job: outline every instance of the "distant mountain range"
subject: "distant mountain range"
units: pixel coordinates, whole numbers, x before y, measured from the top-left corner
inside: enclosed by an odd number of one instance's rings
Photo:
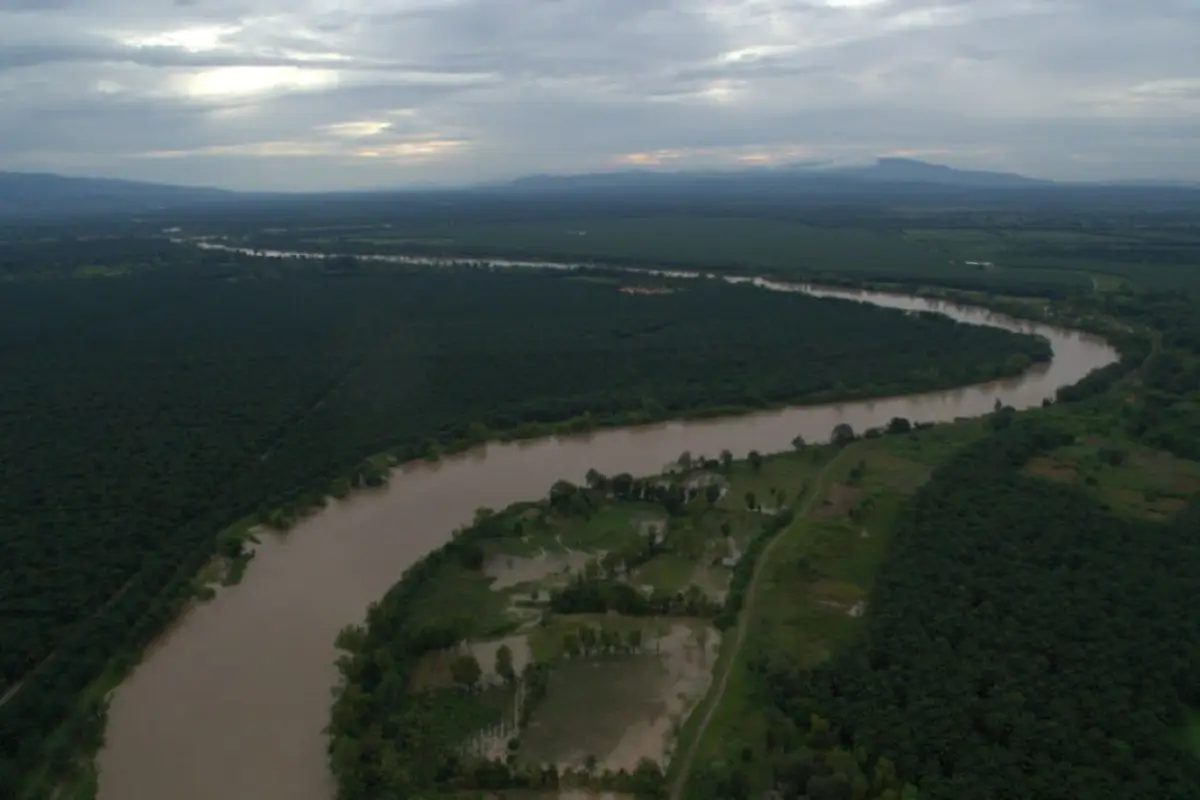
[[[0,172],[0,216],[19,217],[65,216],[112,212],[136,213],[190,205],[229,201],[238,197],[237,193],[211,188],[196,188],[112,179],[76,178],[44,173]]]
[[[996,188],[1050,186],[1053,182],[1009,173],[966,170],[904,158],[879,158],[873,164],[848,166],[804,163],[769,167],[757,167],[735,170],[679,171],[635,170],[574,175],[533,175],[492,187],[497,189],[540,190],[629,188],[666,186],[690,183],[748,183],[806,185],[841,183],[898,183],[987,188]]]
[[[406,189],[300,194],[245,193],[210,188],[177,186],[112,179],[77,178],[41,173],[0,172],[0,218],[56,218],[100,214],[133,214],[202,207],[218,209],[241,203],[316,203],[368,197],[379,203],[391,196],[413,200],[428,196],[474,198],[484,201],[499,196],[552,196],[569,194],[581,198],[659,198],[708,193],[731,196],[780,198],[799,196],[863,197],[914,194],[1010,193],[1014,191],[1057,192],[1077,195],[1082,192],[1186,191],[1200,186],[1166,181],[1133,181],[1121,183],[1064,183],[1037,179],[1010,173],[967,170],[905,158],[880,158],[871,164],[849,166],[820,163],[805,163],[726,170],[665,171],[648,169],[572,175],[533,175],[502,183],[455,189]]]

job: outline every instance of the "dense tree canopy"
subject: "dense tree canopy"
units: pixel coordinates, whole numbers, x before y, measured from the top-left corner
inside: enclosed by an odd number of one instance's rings
[[[0,399],[0,562],[0,695],[20,685],[0,710],[0,794],[5,795],[43,754],[45,736],[75,710],[80,690],[117,654],[127,665],[194,591],[192,578],[213,552],[216,532],[249,513],[266,520],[385,477],[377,464],[362,467],[364,457],[389,447],[396,459],[433,455],[442,446],[482,441],[497,431],[539,432],[537,424],[576,418],[574,427],[651,420],[699,408],[760,406],[792,400],[858,396],[950,386],[987,378],[1048,354],[1044,340],[860,305],[695,281],[673,294],[641,296],[618,293],[616,285],[559,275],[452,270],[406,271],[269,265],[253,271],[200,265],[96,280],[23,280],[0,286],[0,366],[6,381]],[[80,742],[95,742],[99,707],[91,707],[53,740],[52,765],[66,765]]]
[[[797,756],[808,764],[808,774],[837,776],[825,757],[813,758],[811,734],[797,751],[814,713],[833,724],[823,748],[859,749],[886,760],[928,800],[994,800],[998,798],[1191,798],[1200,796],[1200,759],[1180,746],[1188,710],[1200,703],[1195,667],[1200,661],[1200,625],[1194,613],[1200,569],[1200,501],[1169,524],[1121,518],[1079,489],[1023,475],[1018,468],[1032,456],[1071,438],[1053,427],[1016,423],[959,453],[918,492],[897,523],[891,553],[874,586],[866,635],[848,650],[809,674],[776,660],[760,664],[775,712],[776,776],[783,785]]]

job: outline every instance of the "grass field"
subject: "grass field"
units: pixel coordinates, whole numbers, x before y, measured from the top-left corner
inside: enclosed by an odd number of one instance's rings
[[[1122,513],[1158,520],[1169,518],[1186,505],[1188,497],[1200,490],[1200,464],[1187,460],[1122,439],[1092,435],[1084,437],[1074,445],[1056,450],[1031,462],[1026,468],[1026,473],[1049,480],[1081,486]]]
[[[860,630],[872,579],[886,552],[891,524],[904,499],[925,481],[934,467],[963,445],[985,434],[985,424],[979,420],[924,429],[905,435],[860,440],[849,447],[822,481],[809,514],[798,518],[781,536],[764,573],[758,606],[749,628],[742,658],[734,664],[724,696],[699,744],[694,765],[719,761],[757,764],[765,775],[766,765],[760,758],[766,727],[748,663],[767,652],[795,657],[802,664],[813,665],[826,659]],[[685,730],[685,738],[696,731]]]
[[[1079,221],[1059,220],[1056,227],[1048,227],[1045,221],[1033,222],[1027,227],[1019,220],[1006,220],[997,224],[980,221],[977,227],[907,227],[903,233],[904,239],[955,260],[987,262],[989,270],[998,275],[1003,273],[1078,285],[1085,277],[1097,291],[1116,291],[1131,285],[1168,289],[1200,286],[1200,236],[1195,229],[1128,225],[1113,229],[1096,226],[1088,230]]]

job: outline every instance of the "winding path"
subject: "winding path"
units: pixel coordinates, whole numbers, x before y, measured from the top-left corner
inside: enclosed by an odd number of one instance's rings
[[[730,653],[719,679],[706,698],[707,708],[684,756],[676,778],[671,787],[669,795],[670,800],[681,800],[696,756],[712,719],[723,700],[729,679],[740,658],[749,625],[749,620],[753,619],[758,594],[766,568],[777,545],[807,516],[815,499],[823,496],[824,482],[829,472],[855,446],[851,445],[843,449],[822,467],[815,480],[812,489],[798,509],[793,523],[780,531],[769,541],[760,554],[747,587],[745,603],[738,617],[736,632]]]

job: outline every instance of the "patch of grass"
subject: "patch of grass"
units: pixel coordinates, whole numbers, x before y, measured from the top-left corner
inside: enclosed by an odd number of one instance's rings
[[[530,724],[521,734],[521,759],[531,764],[582,761],[590,754],[602,760],[616,748],[631,726],[655,717],[662,707],[661,687],[666,671],[660,659],[652,655],[634,655],[572,660],[558,666],[551,675],[546,696],[533,713]]]
[[[658,590],[673,594],[687,588],[697,564],[693,561],[675,553],[664,553],[652,559],[638,568],[630,578],[630,582],[636,586],[649,585]]]
[[[960,448],[984,436],[988,430],[983,420],[975,419],[937,425],[904,435],[888,436],[872,442],[872,450],[878,449],[909,462],[931,468],[945,461]]]
[[[1034,459],[1024,470],[1026,474],[1045,479],[1079,486],[1124,514],[1152,519],[1166,519],[1181,509],[1192,494],[1200,490],[1200,463],[1184,459],[1119,438],[1093,435],[1083,437],[1075,444]]]
[[[742,660],[732,665],[725,695],[700,743],[695,764],[721,760],[741,763],[756,780],[767,781],[770,768],[761,757],[766,727],[756,678],[748,666],[758,655],[769,653],[792,657],[801,665],[813,666],[827,659],[863,630],[862,609],[875,574],[886,555],[891,527],[906,498],[927,479],[934,465],[985,432],[982,423],[964,423],[924,429],[910,434],[860,441],[823,477],[821,495],[839,494],[852,500],[826,505],[815,497],[807,513],[782,534],[764,571],[755,617],[750,620]],[[696,719],[684,728],[683,737],[695,736]],[[861,474],[852,487],[846,484],[862,462]]]
[[[661,506],[644,503],[608,502],[587,517],[565,517],[532,511],[524,515],[521,521],[523,535],[498,539],[487,543],[487,552],[532,558],[544,551],[551,553],[562,553],[566,549],[588,552],[613,551],[640,540],[641,523],[648,520],[665,521],[666,515]]]
[[[774,506],[777,502],[777,495],[773,495],[772,488],[784,493],[784,504],[792,505],[812,482],[833,452],[830,447],[812,446],[801,452],[785,453],[762,458],[760,469],[755,469],[748,461],[735,462],[727,477],[729,481],[728,493],[718,502],[721,507],[732,510],[746,510],[746,492],[754,492],[757,504],[764,506]]]
[[[566,637],[588,627],[612,631],[625,637],[630,630],[640,630],[646,643],[669,632],[671,620],[663,618],[640,618],[612,615],[584,614],[580,615],[556,615],[549,618],[548,624],[540,624],[529,630],[528,642],[532,660],[536,662],[547,662],[557,660],[563,653],[563,644]]]
[[[513,629],[520,622],[508,613],[509,599],[506,594],[490,590],[490,580],[482,572],[467,570],[455,564],[446,564],[435,578],[427,583],[428,589],[412,602],[411,612],[412,626],[433,625],[441,621],[454,620],[469,623],[470,638],[483,638],[501,635]]]
[[[643,521],[665,521],[666,515],[660,506],[640,503],[613,503],[604,506],[585,520],[571,518],[557,530],[563,543],[572,549],[591,551],[611,551],[641,540],[640,528]]]

